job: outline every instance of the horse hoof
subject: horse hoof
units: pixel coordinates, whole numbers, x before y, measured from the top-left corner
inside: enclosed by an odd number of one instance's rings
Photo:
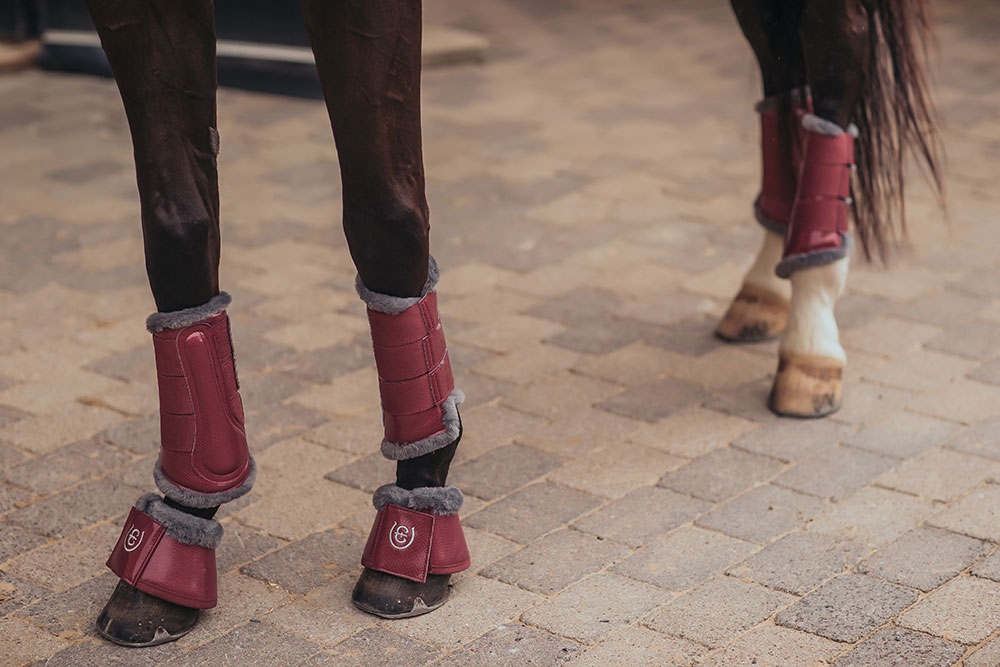
[[[176,640],[191,631],[198,620],[199,610],[174,604],[143,592],[120,580],[118,585],[97,619],[97,629],[100,634],[114,643],[129,647],[148,647]]]
[[[397,619],[418,616],[432,611],[443,605],[447,600],[451,591],[450,575],[428,575],[425,583],[417,582],[381,572],[365,568],[358,581],[352,594],[352,603],[360,610],[387,619]]]
[[[718,325],[715,332],[717,337],[728,342],[757,342],[772,339],[781,335],[786,328],[790,307],[789,300],[772,291],[750,285],[744,284]]]
[[[840,360],[828,357],[804,355],[789,355],[780,357],[777,371],[771,393],[768,400],[768,407],[775,413],[781,416],[805,418],[814,418],[826,416],[838,410],[841,407],[843,364]]]

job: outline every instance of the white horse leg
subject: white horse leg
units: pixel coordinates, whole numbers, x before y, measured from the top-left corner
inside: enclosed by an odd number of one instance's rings
[[[785,329],[789,313],[792,288],[788,280],[777,277],[773,269],[783,256],[784,236],[765,228],[763,243],[755,261],[745,276],[740,290],[733,300],[717,327],[716,334],[722,339],[733,342],[749,342],[765,340],[779,336]]]
[[[840,343],[834,308],[837,300],[844,291],[849,265],[849,256],[828,264],[800,269],[791,274],[792,297],[787,329],[779,347],[779,364],[769,402],[772,410],[783,415],[806,417],[820,417],[835,411],[841,405],[842,377],[846,355]]]

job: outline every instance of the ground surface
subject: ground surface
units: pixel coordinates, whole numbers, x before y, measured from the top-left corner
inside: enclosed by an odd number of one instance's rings
[[[1000,344],[1000,285],[997,166],[1000,155],[1000,74],[995,61],[1000,15],[988,0],[941,3],[936,93],[945,119],[951,222],[947,227],[923,187],[912,188],[909,210],[914,248],[888,272],[857,266],[838,312],[850,360],[844,410],[824,421],[778,420],[763,408],[777,345],[727,346],[710,334],[757,246],[760,231],[749,215],[757,178],[754,64],[723,2],[460,2],[438,19],[487,33],[493,44],[488,65],[429,71],[425,78],[426,157],[444,316],[460,386],[466,390],[465,435],[451,479],[468,494],[463,512],[475,563],[455,580],[454,601],[429,617],[384,623],[354,610],[347,601],[370,520],[369,492],[391,478],[391,465],[380,459],[378,399],[363,310],[352,289],[353,271],[339,228],[337,169],[324,111],[318,103],[231,91],[221,94],[224,248],[222,285],[234,295],[232,314],[252,444],[261,473],[254,493],[220,512],[227,534],[220,552],[220,604],[197,630],[175,644],[137,652],[98,641],[92,621],[115,581],[102,566],[130,503],[153,487],[150,472],[156,453],[156,388],[144,318],[153,308],[144,280],[128,135],[114,86],[107,81],[30,71],[0,81],[0,663],[64,665],[777,665],[1000,665]]]

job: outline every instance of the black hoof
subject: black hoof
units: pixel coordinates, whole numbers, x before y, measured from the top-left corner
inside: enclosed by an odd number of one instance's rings
[[[443,605],[447,600],[451,591],[450,575],[428,575],[426,583],[417,582],[365,568],[352,592],[352,603],[361,610],[386,619],[396,619],[417,616],[433,611]]]
[[[129,647],[148,647],[176,640],[189,632],[197,622],[199,610],[175,604],[142,592],[123,581],[119,581],[118,585],[97,620],[97,629],[100,634],[114,643]]]

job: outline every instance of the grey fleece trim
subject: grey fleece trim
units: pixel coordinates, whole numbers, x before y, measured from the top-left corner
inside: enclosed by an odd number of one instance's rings
[[[145,513],[164,526],[166,534],[181,543],[203,547],[209,549],[215,549],[221,541],[224,531],[222,525],[214,519],[206,519],[191,515],[169,506],[158,495],[150,493],[141,496],[135,504],[136,508]]]
[[[248,476],[241,485],[231,490],[213,493],[201,493],[179,487],[170,481],[162,471],[161,462],[159,458],[154,466],[153,475],[157,487],[165,496],[176,502],[189,507],[202,509],[215,507],[239,498],[246,494],[251,490],[255,480],[256,468],[254,460],[250,457],[250,468]]]
[[[394,443],[384,439],[381,446],[381,452],[385,458],[396,461],[412,459],[435,451],[449,445],[457,440],[461,432],[461,422],[457,408],[465,399],[464,393],[458,389],[454,389],[442,405],[444,415],[443,420],[445,431],[421,440],[411,443]]]
[[[852,235],[848,232],[842,234],[843,244],[840,248],[793,255],[784,258],[775,266],[775,274],[781,278],[789,278],[792,273],[801,269],[830,264],[850,255],[853,247]]]
[[[759,206],[759,195],[753,206],[755,217],[759,224],[767,230],[785,237],[787,230],[787,223],[782,223],[769,217],[763,213]]]
[[[150,333],[155,334],[165,330],[181,328],[192,325],[215,315],[225,310],[231,304],[231,296],[225,292],[221,292],[203,305],[172,312],[151,314],[146,321],[146,328]]]
[[[456,487],[452,486],[436,487],[422,487],[411,490],[407,490],[394,484],[389,484],[380,487],[374,492],[372,501],[376,510],[380,510],[386,505],[394,505],[410,509],[429,512],[439,516],[446,516],[458,514],[464,500],[462,492]]]
[[[820,134],[828,136],[839,136],[846,131],[834,122],[819,117],[814,114],[804,114],[802,124],[805,129]],[[859,134],[858,128],[852,123],[847,127],[846,132],[856,139]]]
[[[386,314],[395,315],[400,313],[415,305],[425,296],[436,289],[439,278],[439,272],[436,262],[432,256],[429,260],[427,279],[420,295],[415,297],[397,297],[372,291],[363,285],[359,275],[356,279],[355,285],[359,296],[370,309]]]

